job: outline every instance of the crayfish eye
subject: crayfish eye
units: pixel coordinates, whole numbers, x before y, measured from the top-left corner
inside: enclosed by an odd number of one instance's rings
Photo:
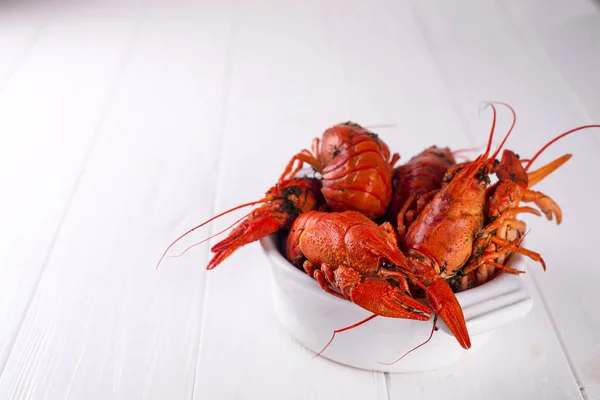
[[[383,259],[381,262],[380,267],[386,269],[390,270],[394,270],[395,265],[388,260],[387,259]]]
[[[291,186],[293,187],[288,187],[283,190],[282,192],[284,197],[288,198],[292,196],[299,197],[302,193],[303,189],[299,186]]]

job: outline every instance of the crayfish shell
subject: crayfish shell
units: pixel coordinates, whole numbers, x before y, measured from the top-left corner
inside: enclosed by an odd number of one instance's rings
[[[336,125],[324,132],[319,159],[324,167],[321,172],[323,186],[322,191],[327,203],[333,211],[357,211],[370,218],[377,218],[384,214],[391,200],[393,168],[390,158],[390,152],[388,147],[377,135],[356,124],[348,123]]]

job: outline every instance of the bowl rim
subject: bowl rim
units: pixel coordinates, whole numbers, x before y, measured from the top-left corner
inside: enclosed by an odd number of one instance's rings
[[[466,322],[470,331],[473,325],[478,330],[488,331],[491,326],[497,326],[525,315],[531,310],[533,303],[530,293],[521,276],[502,271],[498,276],[488,282],[464,291],[454,293],[464,313]],[[271,266],[280,270],[306,286],[306,289],[318,295],[329,303],[345,307],[353,307],[365,311],[352,302],[331,295],[321,289],[316,280],[296,267],[283,256],[278,247],[277,242],[282,235],[279,231],[260,239],[261,246],[267,257],[271,259]],[[524,257],[520,256],[514,262],[513,267],[524,270],[527,264]],[[439,324],[444,327],[440,330],[450,333],[445,324]]]
[[[317,282],[307,274],[296,267],[288,260],[283,256],[276,243],[276,238],[280,237],[281,233],[275,233],[262,238],[260,241],[264,251],[268,257],[274,258],[280,268],[285,266],[285,270],[289,271],[297,276],[306,282],[310,282],[312,287],[319,289],[320,292],[326,293],[317,285],[312,285]],[[475,287],[460,292],[456,292],[455,295],[460,303],[460,298],[464,297],[468,292],[475,293],[482,291],[486,285],[490,284],[500,278],[505,277],[522,279],[519,275],[511,274],[502,271],[495,278]],[[521,258],[514,263],[516,266],[525,265],[526,263]],[[334,296],[326,296],[328,297],[346,303],[347,301],[338,298]]]

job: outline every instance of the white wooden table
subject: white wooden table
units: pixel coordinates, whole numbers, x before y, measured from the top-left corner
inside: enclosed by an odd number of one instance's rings
[[[562,206],[565,221],[559,226],[538,217],[526,218],[529,227],[528,246],[544,255],[548,272],[531,262],[525,278],[535,294],[535,307],[526,318],[502,328],[487,348],[451,368],[415,375],[390,375],[351,369],[313,356],[281,330],[271,305],[267,263],[258,244],[245,247],[212,272],[205,271],[210,245],[199,246],[182,258],[168,260],[155,272],[154,265],[167,244],[181,232],[219,211],[260,197],[275,181],[288,159],[331,125],[350,119],[365,125],[394,125],[378,132],[406,160],[431,143],[456,148],[482,145],[487,137],[491,114],[478,114],[482,100],[503,100],[515,106],[519,120],[508,147],[529,156],[553,136],[579,125],[600,122],[600,8],[589,0],[357,1],[248,2],[218,1],[12,1],[0,3],[0,227],[0,399],[506,399],[600,399],[600,275],[599,260],[600,131],[581,131],[550,148],[539,161],[548,161],[566,152],[575,154],[570,162],[538,186]],[[225,217],[186,240],[179,249],[238,219],[240,213]],[[511,122],[504,111],[498,127],[505,130]]]

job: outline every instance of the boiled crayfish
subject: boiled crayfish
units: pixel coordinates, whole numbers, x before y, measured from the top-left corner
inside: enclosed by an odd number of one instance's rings
[[[288,233],[286,255],[291,262],[317,281],[321,288],[329,294],[348,300],[374,314],[353,327],[379,315],[423,321],[440,316],[463,348],[470,348],[471,342],[462,311],[454,293],[485,282],[497,271],[521,273],[505,264],[508,256],[519,253],[545,264],[541,255],[520,246],[526,225],[516,217],[521,213],[542,214],[530,206],[519,206],[520,202],[533,202],[551,220],[555,215],[558,224],[562,221],[561,209],[550,197],[532,190],[532,186],[564,164],[572,156],[568,154],[535,171],[527,172],[532,163],[549,145],[572,132],[600,125],[587,125],[568,131],[549,142],[529,160],[521,160],[511,149],[505,149],[500,160],[496,159],[514,128],[517,116],[511,106],[501,102],[513,113],[513,122],[499,147],[491,154],[497,111],[494,103],[490,103],[493,119],[486,150],[474,160],[457,164],[453,152],[433,145],[394,170],[398,157],[376,134],[357,124],[349,122],[335,125],[313,140],[312,151],[303,150],[291,158],[275,186],[259,201],[243,204],[216,216],[184,233],[169,246],[163,255],[181,238],[222,215],[246,206],[262,205],[231,225],[235,227],[226,238],[211,248],[214,255],[206,268],[213,269],[241,247],[276,232]],[[305,162],[320,174],[320,178],[296,177]],[[424,295],[428,305],[415,298]],[[496,176],[499,180],[492,185],[490,176]]]
[[[305,177],[301,178],[295,178],[278,183],[269,190],[263,199],[238,206],[224,212],[187,231],[170,244],[161,257],[159,263],[174,244],[187,235],[226,213],[245,207],[258,204],[262,205],[234,223],[235,227],[226,238],[213,246],[210,250],[215,254],[208,264],[207,269],[213,269],[239,248],[276,232],[281,229],[289,228],[291,224],[299,214],[316,209],[322,204],[322,197],[320,193],[320,182],[313,178]],[[190,247],[203,243],[207,239]]]
[[[378,225],[361,213],[351,211],[341,212],[317,212],[313,211],[301,215],[293,222],[287,241],[287,257],[296,265],[304,268],[308,275],[315,278],[323,289],[331,294],[350,300],[361,307],[378,315],[395,318],[404,318],[420,320],[430,320],[430,308],[413,299],[410,295],[407,280],[412,275],[412,271],[406,269],[407,263],[405,257],[398,248],[395,232],[389,223]]]
[[[466,290],[476,285],[484,283],[490,279],[499,271],[503,270],[512,273],[523,273],[504,264],[512,253],[520,253],[540,263],[545,271],[547,266],[540,254],[522,247],[521,242],[525,232],[526,226],[525,222],[516,218],[520,213],[528,213],[540,216],[540,211],[528,206],[519,206],[520,202],[533,202],[544,214],[548,220],[552,220],[555,215],[557,225],[562,222],[562,211],[553,199],[541,192],[531,190],[532,186],[536,184],[559,168],[571,158],[572,154],[566,154],[549,163],[533,172],[527,172],[532,163],[549,145],[571,133],[594,126],[583,126],[564,133],[552,140],[538,151],[530,161],[522,160],[510,149],[505,150],[501,160],[493,164],[493,169],[500,180],[489,188],[485,206],[485,228],[479,233],[474,247],[475,251],[467,264],[452,283],[456,291]],[[528,162],[526,167],[521,166],[524,162]]]
[[[389,223],[378,226],[363,215],[356,213],[311,213],[300,215],[293,224],[288,238],[287,257],[297,265],[301,263],[308,274],[316,279],[324,290],[351,300],[360,306],[378,315],[417,319],[422,318],[423,309],[416,313],[405,308],[407,303],[414,310],[413,298],[407,296],[410,292],[407,279],[423,290],[435,314],[440,316],[463,347],[470,348],[470,339],[461,308],[445,278],[464,265],[471,255],[476,234],[483,227],[483,212],[487,183],[485,170],[494,158],[488,158],[495,125],[496,109],[494,108],[494,119],[487,150],[475,161],[459,171],[449,184],[437,192],[412,224],[398,249],[397,240]],[[392,286],[388,279],[393,279],[397,286]]]
[[[374,133],[355,123],[347,122],[328,128],[323,134],[321,140],[314,138],[312,145],[312,153],[306,149],[295,155],[289,162],[281,176],[280,181],[294,177],[302,167],[304,162],[310,164],[322,177],[322,187],[321,191],[327,203],[333,211],[357,211],[370,218],[376,218],[384,214],[391,200],[393,167],[399,159],[399,154],[390,155],[389,147]]]
[[[407,229],[426,205],[433,197],[441,187],[442,179],[450,167],[457,163],[449,148],[440,148],[436,146],[431,146],[412,158],[407,163],[394,168],[394,192],[387,213],[388,219],[396,226],[399,240],[403,240]]]

